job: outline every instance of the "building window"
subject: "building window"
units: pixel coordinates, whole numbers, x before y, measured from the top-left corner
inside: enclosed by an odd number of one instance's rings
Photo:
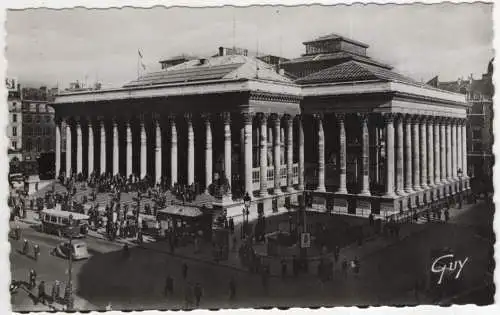
[[[13,122],[17,122],[17,114],[13,114],[12,119]]]
[[[42,142],[41,138],[37,138],[36,143],[36,152],[41,152],[42,150]]]
[[[12,147],[15,151],[17,148],[17,141],[12,141]]]
[[[476,127],[472,131],[472,140],[481,140],[482,136],[481,138],[481,129]]]
[[[46,140],[45,138],[45,151],[48,152],[52,150],[52,143],[51,138],[47,138]]]
[[[36,115],[36,123],[40,123],[41,120],[40,115]]]
[[[482,150],[482,143],[480,142],[474,142],[473,145],[473,152],[481,152]]]
[[[31,151],[32,149],[32,143],[31,139],[27,139],[25,143],[25,150],[27,151]]]
[[[32,116],[28,114],[26,115],[24,115],[24,119],[26,123],[31,123],[32,121]]]
[[[12,128],[12,136],[17,137],[17,128],[18,127],[14,126]]]

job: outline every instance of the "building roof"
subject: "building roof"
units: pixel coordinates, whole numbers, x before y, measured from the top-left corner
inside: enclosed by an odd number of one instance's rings
[[[253,57],[238,55],[228,55],[207,58],[195,59],[170,67],[162,71],[154,72],[146,74],[131,82],[127,83],[124,87],[148,86],[173,83],[203,81],[214,81],[226,79],[249,79],[256,78],[273,81],[291,83],[290,79],[276,72],[273,66],[266,63]]]
[[[419,85],[423,85],[423,84],[388,69],[367,64],[351,60],[309,75],[295,81],[300,84],[319,83],[348,82],[373,80],[394,81]]]
[[[323,41],[339,39],[348,42],[349,42],[368,49],[369,45],[346,37],[335,33],[332,33],[327,35],[321,36],[313,40],[303,42],[304,45],[316,42]]]
[[[344,59],[345,60],[354,60],[383,67],[388,69],[392,69],[392,66],[380,62],[370,58],[370,57],[355,54],[350,52],[344,51],[337,52],[324,54],[306,55],[293,59],[289,61],[282,62],[282,65],[291,64],[301,63],[322,61],[333,60],[337,59],[340,60]]]

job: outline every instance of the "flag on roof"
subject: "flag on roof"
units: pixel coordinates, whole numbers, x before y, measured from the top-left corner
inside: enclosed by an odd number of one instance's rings
[[[140,58],[144,58],[143,57],[142,53],[140,49],[138,49],[138,54]]]

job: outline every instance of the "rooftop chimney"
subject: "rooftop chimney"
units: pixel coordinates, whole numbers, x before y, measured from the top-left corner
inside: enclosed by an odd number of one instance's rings
[[[223,47],[219,47],[219,56],[224,56],[224,48]]]

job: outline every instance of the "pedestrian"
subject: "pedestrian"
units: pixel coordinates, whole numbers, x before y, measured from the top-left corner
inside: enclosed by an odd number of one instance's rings
[[[297,277],[298,275],[298,262],[296,256],[293,256],[292,267],[294,276]]]
[[[199,307],[200,301],[203,294],[203,291],[201,285],[198,283],[196,283],[194,287],[194,294],[196,303],[196,307]]]
[[[169,274],[166,278],[165,289],[165,294],[166,296],[173,295],[174,290],[173,287],[173,279]]]
[[[348,264],[346,260],[347,259],[343,259],[342,264],[342,271],[344,275],[345,278],[347,275],[347,270]]]
[[[282,278],[285,278],[287,274],[287,264],[285,259],[282,259],[281,262],[281,272]]]
[[[51,295],[52,303],[54,303],[58,301],[60,296],[60,282],[57,280],[56,280],[53,285]]]
[[[447,223],[449,220],[449,215],[450,217],[449,211],[447,208],[444,213],[445,217],[445,222]]]
[[[186,263],[183,263],[182,268],[182,276],[184,280],[186,280],[188,272],[188,267]]]
[[[29,282],[30,290],[34,288],[36,285],[36,279],[37,275],[35,270],[33,269],[31,269],[29,275]]]
[[[230,281],[229,282],[229,298],[231,301],[235,299],[236,297],[236,284],[234,278],[235,277],[231,277]]]
[[[187,283],[185,287],[184,297],[185,303],[185,308],[189,308],[192,304],[192,297],[193,293],[192,291],[191,284],[189,283]]]
[[[42,302],[40,303],[44,304],[46,303],[45,286],[45,282],[42,280],[39,285],[38,288],[38,302]]]

